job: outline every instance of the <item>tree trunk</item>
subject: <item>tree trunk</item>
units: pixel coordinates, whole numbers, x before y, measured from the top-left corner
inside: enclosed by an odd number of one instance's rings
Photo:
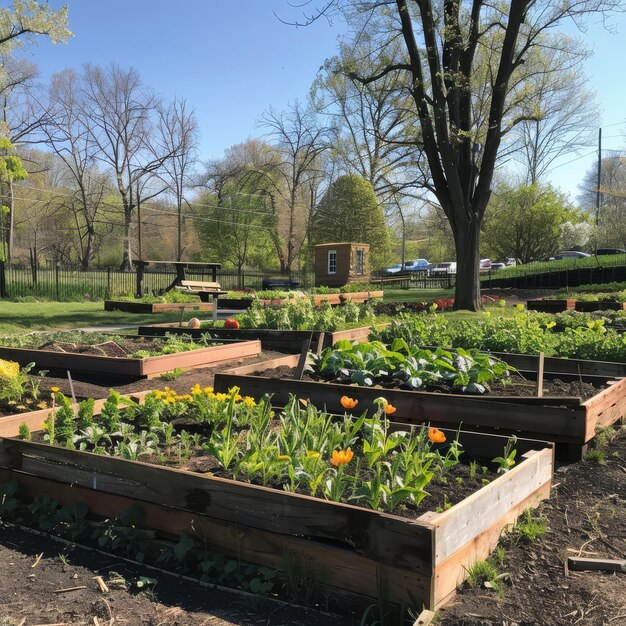
[[[9,230],[7,250],[7,260],[9,264],[11,263],[13,251],[14,229],[14,193],[12,181],[9,181],[8,185],[9,189],[9,200],[10,204],[9,223]]]
[[[124,232],[124,241],[122,262],[120,266],[120,271],[129,271],[132,269],[131,258],[131,242],[130,238],[131,224],[132,211],[127,208],[125,209]]]
[[[478,311],[481,307],[480,289],[479,250],[480,224],[476,219],[464,224],[459,224],[458,228],[454,229],[454,234],[457,264],[457,269],[455,291],[455,309],[461,309],[473,311]]]

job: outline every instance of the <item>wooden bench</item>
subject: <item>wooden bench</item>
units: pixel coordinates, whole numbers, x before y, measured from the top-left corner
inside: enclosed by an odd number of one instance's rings
[[[182,280],[181,285],[177,285],[176,288],[184,293],[186,293],[198,295],[202,302],[212,302],[212,316],[213,320],[217,319],[218,299],[220,295],[224,295],[228,292],[221,289],[221,285],[217,282],[186,280]]]

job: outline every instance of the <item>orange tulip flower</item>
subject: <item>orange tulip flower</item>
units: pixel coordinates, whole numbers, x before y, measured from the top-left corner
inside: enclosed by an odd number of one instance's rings
[[[344,395],[341,399],[341,405],[342,405],[344,409],[348,409],[349,410],[353,409],[357,406],[358,402],[358,400],[349,397]]]
[[[446,441],[446,437],[444,433],[437,428],[431,427],[428,432],[429,440],[435,443],[443,443]]]
[[[332,452],[332,456],[330,462],[333,466],[339,467],[350,462],[354,455],[350,447],[345,450],[336,450]]]
[[[396,412],[397,408],[390,404],[386,404],[384,408],[384,411],[386,415],[391,415]]]

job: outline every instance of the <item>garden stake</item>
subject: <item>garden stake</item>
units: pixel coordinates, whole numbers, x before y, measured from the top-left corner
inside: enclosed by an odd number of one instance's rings
[[[70,372],[68,369],[67,374],[69,382],[72,399],[74,404],[76,404],[76,399],[73,386],[73,383]]]
[[[544,361],[545,357],[544,352],[540,352],[539,355],[538,365],[537,384],[537,396],[542,398],[543,394],[543,387],[544,365]]]
[[[302,378],[307,359],[308,354],[313,336],[312,332],[308,340],[303,341],[300,357],[294,376],[295,380],[302,380]]]

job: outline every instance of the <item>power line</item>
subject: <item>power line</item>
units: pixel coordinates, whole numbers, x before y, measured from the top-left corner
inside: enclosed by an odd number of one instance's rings
[[[587,157],[595,153],[596,151],[595,149],[591,151],[580,156],[576,158],[561,164],[552,168],[552,170],[554,170],[569,164]]]
[[[275,213],[268,211],[256,211],[252,209],[241,209],[237,207],[221,206],[218,204],[208,204],[200,202],[185,202],[185,205],[195,207],[201,207],[211,209],[225,209],[229,211],[238,211],[241,213],[250,213],[256,215],[264,215],[268,217],[275,215]],[[39,187],[31,187],[28,185],[21,185],[14,183],[13,186],[22,189],[27,189],[30,191],[40,191],[44,193],[48,193],[63,198],[76,198],[75,194],[69,193],[64,193],[50,189],[42,189]],[[140,202],[141,208],[149,206],[155,206],[160,207],[161,205],[151,202]],[[105,206],[120,208],[117,204],[105,204]],[[261,198],[266,197],[263,195],[255,196]],[[253,194],[245,194],[251,196]]]

